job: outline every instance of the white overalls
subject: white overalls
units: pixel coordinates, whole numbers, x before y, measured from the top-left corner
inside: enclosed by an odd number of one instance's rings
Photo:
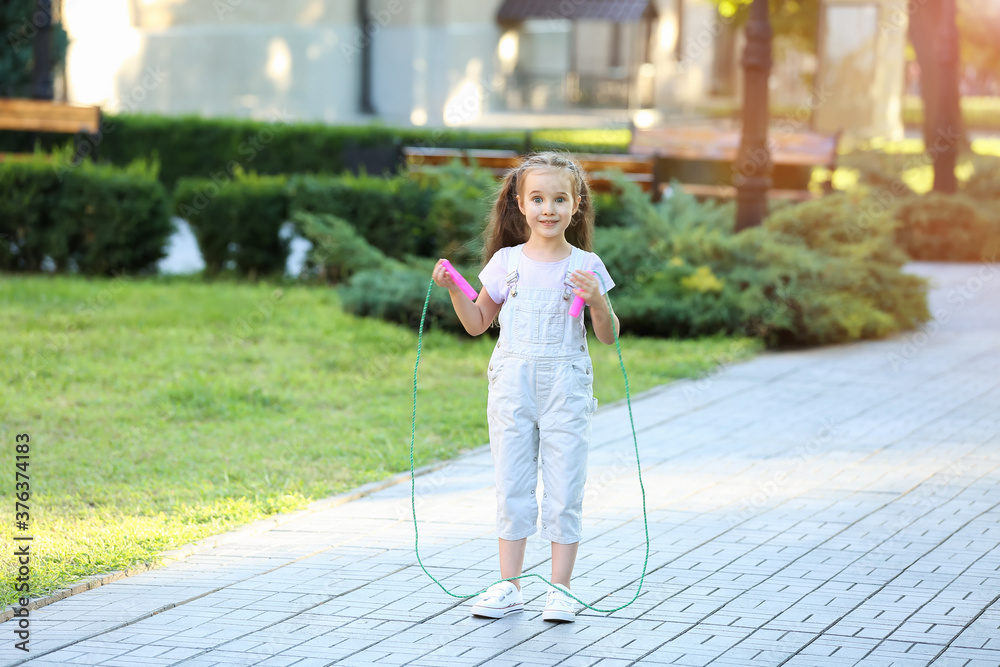
[[[582,530],[582,507],[587,470],[587,455],[591,434],[591,419],[598,402],[593,396],[593,367],[588,352],[583,314],[573,318],[568,314],[574,296],[569,277],[582,265],[583,251],[573,246],[565,281],[568,285],[563,289],[541,288],[518,284],[517,272],[523,244],[510,249],[507,268],[510,293],[500,309],[500,336],[490,359],[487,375],[489,384],[487,411],[490,441],[495,469],[497,508],[497,537],[512,541],[530,536],[537,531],[538,504],[536,494],[538,464],[542,467],[541,538],[566,545],[580,541]]]

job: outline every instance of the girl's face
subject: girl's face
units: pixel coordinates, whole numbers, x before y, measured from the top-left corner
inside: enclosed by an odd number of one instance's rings
[[[573,216],[578,210],[581,198],[575,194],[574,182],[571,176],[563,170],[533,170],[528,172],[522,180],[520,192],[517,198],[520,211],[525,215],[530,231],[530,235],[548,238],[563,238]]]

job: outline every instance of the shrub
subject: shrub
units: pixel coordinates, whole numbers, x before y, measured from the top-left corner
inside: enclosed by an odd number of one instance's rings
[[[408,267],[392,270],[371,269],[362,271],[353,276],[349,284],[338,288],[344,311],[361,316],[375,317],[406,326],[414,330],[418,329],[435,260],[411,258]],[[445,290],[434,287],[431,291],[431,296],[425,320],[425,328],[439,327],[451,331],[465,331],[455,312],[449,293]],[[471,267],[454,265],[467,279],[476,274]]]
[[[915,325],[927,318],[924,280],[899,271],[906,258],[892,244],[892,223],[885,215],[877,216],[862,236],[851,233],[858,202],[842,195],[784,208],[768,218],[763,226],[733,234],[733,205],[700,204],[680,192],[649,208],[642,226],[597,230],[594,247],[618,282],[613,301],[624,331],[646,335],[691,336],[722,332],[761,336],[769,345],[818,344],[877,337]]]
[[[642,224],[643,217],[650,213],[650,196],[632,183],[628,181],[620,171],[613,171],[611,176],[612,186],[612,192],[594,193],[595,216],[595,225],[599,227],[634,227]]]
[[[995,220],[986,217],[983,211],[975,201],[964,195],[951,195],[933,192],[920,197],[910,198],[896,208],[894,215],[900,225],[896,235],[897,241],[909,256],[918,260],[959,261],[978,261],[984,256],[988,257],[1000,249],[1000,224]]]
[[[269,175],[305,173],[340,174],[344,171],[376,173],[395,172],[401,160],[400,148],[407,145],[420,146],[526,150],[526,134],[522,131],[501,131],[487,132],[462,129],[395,128],[377,124],[361,126],[328,125],[323,123],[291,123],[280,117],[269,120],[226,118],[204,118],[193,115],[172,116],[149,114],[105,114],[105,130],[99,150],[100,160],[123,166],[138,158],[157,156],[161,165],[160,179],[171,190],[181,178],[233,178],[237,168]],[[538,133],[543,138],[531,141],[531,148],[540,150],[555,149],[583,152],[626,152],[627,138],[618,144],[600,140],[603,132],[592,138],[585,132],[568,131],[560,133]],[[31,152],[35,140],[34,134],[26,132],[1,132],[0,152]],[[39,139],[44,150],[70,145],[73,139],[65,135],[46,133]],[[556,140],[569,138],[580,136],[579,144]]]
[[[366,242],[350,223],[333,215],[325,214],[313,214],[300,211],[293,214],[293,221],[304,236],[314,245],[308,252],[303,269],[305,277],[317,276],[326,282],[339,283],[347,280],[356,273],[366,270],[386,271],[402,268],[401,264],[386,257],[383,253]]]
[[[237,170],[235,178],[231,182],[220,184],[210,179],[184,179],[178,184],[174,198],[174,206],[178,214],[189,222],[196,237],[205,262],[207,275],[215,275],[232,263],[238,274],[253,277],[283,272],[288,258],[290,239],[281,235],[281,227],[288,218],[289,202],[286,177],[261,176]]]
[[[0,260],[8,270],[38,271],[45,256],[53,260],[58,271],[76,270],[85,275],[112,275],[116,272],[155,272],[155,265],[165,254],[163,249],[173,231],[167,193],[157,178],[157,164],[139,160],[122,169],[85,161],[75,166],[69,164],[69,154],[64,152],[45,158],[37,155],[29,160],[0,163],[0,226],[13,242],[0,249]]]
[[[964,185],[963,193],[983,204],[991,206],[995,211],[1000,203],[1000,167],[1000,158],[994,156],[974,155],[972,161],[974,172]]]
[[[908,259],[894,244],[894,221],[884,212],[870,211],[863,227],[858,225],[859,198],[838,195],[805,204],[785,206],[768,217],[763,226],[734,234],[734,204],[702,204],[679,191],[654,206],[632,182],[621,185],[628,212],[616,226],[601,226],[595,232],[595,249],[617,281],[612,301],[624,330],[633,334],[688,337],[726,332],[760,336],[771,346],[830,343],[880,337],[927,320],[926,281],[899,270]],[[357,271],[341,292],[345,308],[358,315],[375,316],[417,328],[434,259],[408,257],[403,269],[379,268]],[[428,310],[428,324],[460,331],[461,327],[447,294],[435,289]],[[474,268],[458,267],[467,277],[475,275]]]
[[[400,176],[389,178],[347,175],[339,177],[319,176],[297,176],[290,181],[291,210],[295,212],[322,213],[329,214],[350,222],[367,242],[389,256],[397,259],[411,253],[428,254],[433,253],[433,241],[429,217],[433,194],[431,190],[421,187],[418,182]]]
[[[52,212],[55,238],[64,239],[67,245],[50,249],[50,254],[59,266],[75,263],[81,272],[90,275],[111,275],[116,271],[129,270],[155,273],[155,264],[166,255],[164,248],[174,230],[170,217],[169,196],[157,177],[157,164],[138,161],[122,169],[83,161],[77,166],[63,170],[60,195]]]
[[[57,173],[52,164],[41,154],[37,154],[29,159],[0,162],[0,269],[8,271],[40,271],[44,259],[50,248],[61,243],[50,236],[53,232],[51,214],[58,196],[60,184]]]
[[[872,215],[863,235],[857,235],[854,226],[860,200],[850,195],[836,195],[785,209],[767,218],[763,229],[788,243],[800,242],[815,255],[813,268],[796,276],[794,281],[786,282],[786,295],[781,299],[798,318],[794,328],[774,331],[772,338],[779,342],[826,343],[880,337],[918,325],[929,317],[926,301],[926,283],[925,279],[900,271],[908,259],[894,244],[895,223],[887,213]],[[765,317],[762,325],[769,326]]]
[[[457,264],[473,264],[479,261],[483,241],[482,236],[490,211],[497,183],[491,172],[474,167],[468,169],[456,160],[448,166],[413,172],[409,177],[432,193],[432,201],[427,215],[429,237],[427,247],[433,255],[444,257]]]
[[[859,184],[866,185],[880,191],[890,191],[895,197],[914,195],[913,190],[903,181],[902,174],[905,169],[926,163],[920,155],[901,153],[889,153],[873,150],[852,152],[840,159],[841,167],[857,169]]]
[[[33,46],[40,22],[36,16],[39,6],[36,0],[7,0],[0,4],[0,32],[3,36],[6,47],[0,60],[0,97],[32,97],[35,90],[36,77],[34,51]],[[60,12],[56,12],[52,18],[50,37],[51,42],[49,71],[45,75],[54,77],[56,72],[64,67],[69,40],[67,32],[61,22],[57,22]]]

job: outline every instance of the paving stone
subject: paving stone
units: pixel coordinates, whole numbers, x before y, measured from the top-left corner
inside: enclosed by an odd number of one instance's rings
[[[651,540],[648,570],[637,602],[611,615],[582,609],[574,624],[556,625],[540,620],[546,585],[534,578],[523,579],[526,610],[496,621],[470,617],[470,600],[449,596],[425,575],[414,559],[409,479],[357,500],[305,513],[258,535],[239,534],[215,549],[52,603],[32,613],[33,666],[80,664],[213,667],[217,665],[480,665],[631,665],[873,667],[1000,665],[1000,336],[1000,281],[984,282],[975,300],[956,310],[946,294],[979,270],[976,265],[914,264],[909,269],[935,277],[930,306],[951,316],[923,346],[902,353],[912,334],[858,344],[766,354],[701,378],[660,387],[632,398],[640,444]],[[625,403],[604,404],[594,417],[584,534],[572,590],[597,608],[626,603],[636,591],[645,553],[645,526],[636,513],[640,501]],[[488,448],[482,447],[417,480],[421,559],[445,587],[459,595],[480,590],[498,578],[493,518],[493,472]],[[524,572],[549,575],[550,549],[536,537],[529,539]],[[0,644],[0,664],[20,662],[25,655]]]

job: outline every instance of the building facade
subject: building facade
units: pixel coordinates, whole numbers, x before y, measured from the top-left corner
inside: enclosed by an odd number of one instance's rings
[[[475,125],[487,114],[506,111],[541,112],[588,109],[663,110],[700,99],[710,92],[715,40],[720,31],[712,6],[693,0],[292,0],[63,0],[65,23],[71,39],[66,70],[68,101],[101,105],[108,110],[345,123],[362,123],[377,119],[392,125]]]

